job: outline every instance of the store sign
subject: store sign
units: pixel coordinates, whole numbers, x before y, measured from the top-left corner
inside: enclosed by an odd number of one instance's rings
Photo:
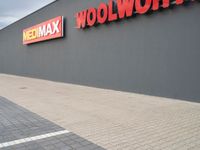
[[[38,42],[43,41],[44,41],[57,38],[63,37],[63,17],[61,16],[57,16],[59,17],[54,18],[39,24],[31,27],[24,30],[23,31],[23,43],[24,45]]]
[[[184,0],[176,0],[172,2],[170,1],[172,0],[109,0],[108,4],[102,2],[97,9],[93,7],[79,12],[76,15],[76,27],[80,29],[81,28],[91,27],[97,24],[102,24],[120,19],[122,19],[133,16],[133,14],[144,14],[151,10],[156,11],[160,9],[158,8],[168,8],[171,4],[180,5],[184,3]]]

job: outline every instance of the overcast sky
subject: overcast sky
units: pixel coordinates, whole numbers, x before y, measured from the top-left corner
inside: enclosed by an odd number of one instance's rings
[[[27,15],[50,3],[56,0],[0,0],[0,29],[1,29],[10,24]]]

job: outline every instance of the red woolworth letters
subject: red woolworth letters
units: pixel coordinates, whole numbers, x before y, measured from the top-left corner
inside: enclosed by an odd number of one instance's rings
[[[76,13],[76,27],[79,28],[84,28],[93,26],[98,23],[99,24],[103,24],[107,21],[108,22],[114,21],[118,19],[122,19],[126,17],[131,17],[134,13],[134,12],[138,14],[144,14],[148,12],[149,10],[156,11],[161,7],[162,8],[168,8],[170,5],[170,0],[114,0],[109,0],[108,4],[104,3],[100,3],[99,7],[97,9],[93,7]],[[173,2],[177,5],[180,5],[184,3],[184,0],[176,0]],[[114,9],[116,6],[116,11],[114,11]]]

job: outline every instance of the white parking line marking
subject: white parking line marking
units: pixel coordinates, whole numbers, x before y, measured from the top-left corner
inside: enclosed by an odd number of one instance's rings
[[[15,145],[29,142],[38,140],[47,138],[56,136],[68,133],[70,133],[70,132],[66,130],[62,130],[62,131],[55,132],[41,135],[36,136],[32,137],[30,137],[22,139],[12,141],[8,142],[0,143],[0,148],[3,148]]]

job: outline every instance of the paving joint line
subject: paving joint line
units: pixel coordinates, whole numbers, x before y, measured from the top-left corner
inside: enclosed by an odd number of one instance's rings
[[[43,139],[51,137],[53,137],[64,134],[70,133],[71,132],[67,130],[63,130],[61,131],[53,132],[49,133],[36,136],[25,138],[12,141],[1,143],[0,144],[0,149],[3,148],[16,145],[29,142]]]

